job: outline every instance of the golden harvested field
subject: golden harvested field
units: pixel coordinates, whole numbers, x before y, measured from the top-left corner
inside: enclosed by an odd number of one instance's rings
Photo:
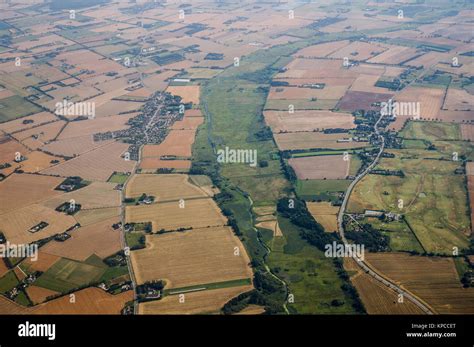
[[[94,141],[92,135],[83,136],[53,141],[41,147],[41,150],[57,155],[71,157],[85,153],[94,149],[110,143],[115,140]]]
[[[56,138],[56,137],[66,124],[66,122],[62,120],[52,122],[33,128],[14,133],[12,136],[18,140],[23,141],[29,138],[34,137],[41,145]]]
[[[99,208],[86,210],[82,210],[75,214],[74,217],[78,223],[80,223],[82,227],[92,224],[114,217],[118,217],[120,214],[120,207],[110,207],[108,208]]]
[[[53,241],[48,242],[42,249],[43,252],[70,259],[80,261],[84,261],[94,254],[101,258],[105,258],[121,250],[120,229],[114,230],[111,225],[119,222],[120,218],[114,217],[103,221],[76,229],[70,233],[71,238],[63,242]]]
[[[241,242],[234,234],[231,227],[223,227],[204,228],[181,232],[176,232],[147,236],[147,248],[131,252],[132,263],[138,283],[143,283],[147,281],[160,279],[165,280],[167,289],[249,278],[253,276],[249,263],[250,261]],[[236,248],[239,248],[236,256]]]
[[[48,208],[39,204],[34,204],[2,214],[0,220],[0,229],[5,235],[8,241],[19,244],[26,243],[30,243],[62,232],[77,223],[74,218],[63,213],[58,212],[53,209]],[[35,233],[32,233],[27,230],[43,221],[50,225]]]
[[[470,142],[474,141],[474,125],[470,124],[461,124],[460,126],[462,138],[463,140],[472,141]]]
[[[0,314],[4,315],[17,314],[28,314],[30,313],[30,309],[26,307],[20,305],[8,299],[2,295],[0,295]]]
[[[38,257],[37,261],[34,261],[30,258],[26,258],[21,264],[22,267],[27,269],[28,270],[33,272],[36,271],[46,272],[50,267],[60,259],[59,257],[51,254],[46,253],[41,250],[40,249],[38,253]]]
[[[30,313],[37,314],[119,314],[127,302],[133,300],[133,295],[132,291],[124,292],[116,295],[112,295],[98,288],[91,287],[74,292],[75,298],[75,303],[70,303],[69,294],[45,303],[44,303],[32,309]]]
[[[47,112],[41,112],[30,116],[24,117],[6,122],[0,124],[0,129],[7,133],[11,133],[28,129],[39,125],[58,120],[58,119],[53,113]],[[22,123],[26,120],[32,120],[33,123],[26,124]]]
[[[307,47],[301,50],[294,54],[295,57],[314,58],[321,58],[325,57],[338,50],[341,49],[349,44],[349,41],[345,40],[341,41],[337,41],[325,43]]]
[[[462,89],[449,88],[447,94],[445,102],[443,108],[448,110],[457,111],[472,111],[474,108],[474,96],[468,93],[466,90]]]
[[[129,128],[129,125],[126,124],[130,118],[132,118],[137,114],[127,114],[123,115],[116,115],[105,117],[97,117],[93,119],[89,119],[85,120],[70,122],[68,124],[61,133],[57,140],[60,140],[70,138],[74,138],[84,136],[91,135],[102,132],[123,130]]]
[[[379,87],[376,87],[375,84],[381,76],[377,75],[362,74],[356,78],[351,86],[350,90],[353,91],[359,91],[375,93],[383,93],[387,92],[387,89]]]
[[[110,100],[106,102],[102,105],[96,109],[96,119],[106,118],[115,116],[120,117],[129,117],[135,114],[140,111],[142,104],[141,102],[131,101]],[[125,114],[119,115],[119,113],[123,113],[128,112]],[[136,111],[132,113],[132,111]]]
[[[403,303],[398,303],[398,294],[389,288],[377,281],[371,276],[362,271],[360,267],[356,265],[352,258],[346,258],[344,261],[344,268],[350,273],[354,273],[350,278],[352,283],[356,288],[361,299],[368,314],[423,314],[423,311],[410,301],[405,299]]]
[[[182,121],[176,121],[171,127],[170,129],[177,130],[188,130],[197,129],[204,121],[204,117],[188,116],[185,115]]]
[[[139,304],[139,314],[169,314],[173,315],[184,314],[216,314],[220,312],[220,310],[228,301],[242,293],[252,290],[253,286],[243,286],[239,287],[235,287],[201,291],[186,293],[184,297],[184,303],[179,303],[180,295],[173,295],[167,296],[160,300],[147,302]]]
[[[387,64],[399,64],[410,59],[418,54],[417,49],[409,47],[397,46],[389,46],[389,49],[382,53],[368,60],[368,62],[372,63]]]
[[[346,57],[350,60],[364,61],[379,54],[383,52],[388,48],[380,44],[375,43],[357,42],[353,42],[348,45],[339,49],[330,55],[328,57],[342,59]]]
[[[357,76],[357,74],[349,69],[343,68],[342,60],[313,59],[296,58],[286,66],[287,71],[277,74],[275,78],[294,78],[298,79],[303,78],[315,78],[319,79],[324,78],[353,78]]]
[[[198,199],[185,199],[185,207],[180,209],[178,201],[136,206],[126,206],[126,223],[137,222],[152,222],[153,227],[153,231],[158,231],[162,229],[169,230],[176,230],[180,228],[204,228],[210,226],[222,226],[227,222],[226,218],[222,215],[220,210],[211,198],[202,198]]]
[[[405,63],[404,64],[404,65],[417,67],[422,66],[426,69],[440,62],[441,61],[447,61],[451,62],[452,57],[453,56],[448,53],[444,53],[429,51],[431,52],[429,52],[418,57]]]
[[[195,137],[196,129],[191,129],[187,130],[171,130],[162,143],[157,145],[146,145],[143,147],[142,156],[143,158],[154,157],[158,157],[169,155],[169,156],[188,157],[192,156],[192,146],[194,142]]]
[[[29,174],[14,174],[0,182],[0,215],[9,211],[15,210],[43,200],[57,196],[62,194],[62,192],[54,190],[63,180],[62,178]]]
[[[187,86],[170,86],[165,90],[168,92],[174,95],[180,96],[182,98],[182,102],[187,103],[191,102],[194,104],[199,104],[200,89],[200,85],[191,85]]]
[[[19,166],[24,172],[29,173],[35,173],[52,166],[58,164],[52,164],[51,161],[56,160],[61,162],[65,161],[61,158],[55,157],[44,153],[40,151],[35,151],[27,154],[26,155],[27,160],[21,162]]]
[[[319,99],[326,99],[337,100],[344,96],[348,86],[342,85],[339,86],[326,86],[322,89],[313,88],[295,87],[271,87],[268,97],[269,100],[290,100],[303,99],[310,100],[314,98]]]
[[[312,111],[296,111],[292,114],[288,113],[288,111],[264,111],[265,122],[271,127],[273,132],[291,132],[306,131],[323,130],[327,128],[335,128],[350,129],[355,128],[354,118],[350,113],[345,113],[326,111],[320,111],[316,110]]]
[[[18,142],[3,135],[0,139],[0,163],[14,162],[15,156],[17,152],[22,155],[26,155],[29,151],[25,146]]]
[[[180,172],[187,171],[191,168],[191,160],[164,160],[157,158],[151,157],[149,158],[145,158],[142,160],[140,162],[139,168],[146,173],[154,173],[157,169],[164,168],[175,169]]]
[[[400,92],[396,97],[397,102],[420,102],[420,118],[426,120],[433,120],[437,119],[445,121],[451,121],[450,117],[443,116],[440,110],[443,104],[444,90],[442,89],[417,87],[407,87]],[[414,117],[410,115],[398,115],[396,121],[390,124],[390,129],[397,131],[401,130],[407,120]],[[448,113],[452,111],[444,111]]]
[[[326,232],[332,232],[337,231],[337,214],[339,210],[339,206],[334,206],[329,202],[306,202],[307,207],[309,211],[315,220],[323,226]]]
[[[239,312],[238,311],[237,315],[259,315],[264,313],[265,311],[264,307],[252,304],[250,305]]]
[[[47,200],[42,204],[54,209],[63,203],[68,202],[73,198],[77,204],[81,204],[81,210],[90,209],[94,209],[108,207],[117,207],[121,204],[119,191],[114,189],[116,185],[115,183],[105,182],[93,182],[87,186],[71,192],[65,193],[59,196]]]
[[[412,256],[404,253],[368,253],[365,258],[374,268],[382,272],[384,275],[393,280],[426,302],[440,314],[455,314],[472,313],[474,306],[474,288],[463,288],[461,283],[452,258]]]
[[[299,179],[345,179],[349,174],[350,160],[343,160],[344,156],[340,155],[326,155],[324,156],[318,156],[295,158],[290,158],[288,161],[294,170]]]
[[[64,177],[75,176],[79,176],[86,180],[99,181],[107,181],[113,172],[132,172],[135,162],[131,160],[126,160],[122,156],[128,149],[128,145],[120,142],[114,142],[67,161],[48,169],[40,171],[41,173],[49,175],[56,175]]]
[[[64,62],[73,66],[73,69],[67,70],[71,74],[78,74],[82,70],[89,70],[94,72],[86,75],[82,73],[81,77],[83,79],[87,79],[114,71],[115,72],[120,72],[127,69],[119,64],[92,52],[84,49],[79,51],[63,52],[55,57],[51,64],[54,66],[62,65]]]
[[[472,112],[470,111],[453,111],[441,110],[438,117],[441,121],[450,122],[459,122],[459,123],[464,121],[467,122],[472,122],[473,120]]]
[[[256,224],[256,227],[261,227],[259,228],[267,229],[273,231],[273,235],[274,237],[283,236],[283,234],[279,226],[279,224],[275,216],[265,216],[264,220]]]
[[[134,174],[128,183],[126,189],[126,197],[135,198],[139,197],[144,193],[155,197],[155,202],[172,201],[182,199],[201,197],[205,197],[209,196],[197,186],[193,184],[189,181],[189,176],[185,174]]]
[[[33,285],[29,285],[26,289],[27,294],[34,304],[39,304],[45,301],[48,297],[53,296],[59,294],[58,292],[44,288]]]
[[[357,142],[353,141],[345,142],[339,142],[336,140],[341,140],[347,138],[348,134],[326,134],[319,132],[299,132],[297,133],[288,133],[274,134],[275,140],[280,150],[307,149],[314,149],[318,148],[327,149],[345,149],[366,147],[369,144],[366,142]]]

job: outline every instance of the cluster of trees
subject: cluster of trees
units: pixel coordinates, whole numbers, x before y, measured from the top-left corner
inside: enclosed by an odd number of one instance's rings
[[[232,299],[223,306],[222,311],[225,314],[231,314],[239,312],[251,304],[262,306],[265,307],[266,314],[272,314],[283,313],[283,308],[279,299],[286,298],[286,293],[281,283],[267,272],[257,271],[254,278],[254,284],[255,290],[240,294],[240,295]]]
[[[366,250],[373,252],[381,252],[390,250],[389,242],[390,240],[389,236],[384,235],[378,230],[373,228],[372,224],[365,224],[361,227],[363,227],[364,231],[346,231],[345,235],[347,239],[351,240],[358,244],[363,244]]]
[[[288,218],[295,225],[300,227],[300,236],[312,245],[323,251],[325,250],[325,245],[330,244],[335,241],[338,241],[338,237],[333,233],[326,233],[321,225],[316,222],[308,210],[304,201],[295,198],[291,199],[283,198],[277,202],[277,211],[284,217]]]

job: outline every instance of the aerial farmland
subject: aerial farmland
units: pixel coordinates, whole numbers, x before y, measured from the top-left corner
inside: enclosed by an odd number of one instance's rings
[[[474,57],[471,0],[346,1],[108,0],[11,0],[0,3],[0,235],[0,315],[60,315],[345,315],[356,321],[360,315],[405,315],[406,320],[423,315],[474,315]]]

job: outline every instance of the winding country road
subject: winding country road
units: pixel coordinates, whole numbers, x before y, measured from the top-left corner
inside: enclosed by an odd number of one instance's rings
[[[375,134],[381,139],[380,149],[377,155],[371,164],[351,182],[345,193],[344,198],[337,217],[338,229],[341,238],[345,245],[349,245],[344,233],[343,218],[351,192],[357,183],[370,172],[370,171],[378,162],[385,148],[385,139],[379,132],[378,126],[384,115],[381,115],[375,124],[374,127]],[[409,300],[417,306],[424,312],[427,314],[433,314],[433,311],[416,297],[412,294],[381,275],[372,268],[362,259],[355,255],[354,254],[353,258],[358,266],[362,268],[364,272],[371,276],[378,281]]]

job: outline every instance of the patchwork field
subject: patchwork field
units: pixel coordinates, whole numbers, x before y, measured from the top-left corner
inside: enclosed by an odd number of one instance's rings
[[[252,278],[252,271],[249,265],[250,260],[247,256],[242,244],[229,227],[217,227],[213,228],[205,228],[188,231],[167,233],[158,235],[147,236],[147,248],[132,252],[132,260],[138,283],[159,279],[166,280],[166,289],[184,287],[217,282],[248,278]],[[157,263],[156,259],[161,259]]]

